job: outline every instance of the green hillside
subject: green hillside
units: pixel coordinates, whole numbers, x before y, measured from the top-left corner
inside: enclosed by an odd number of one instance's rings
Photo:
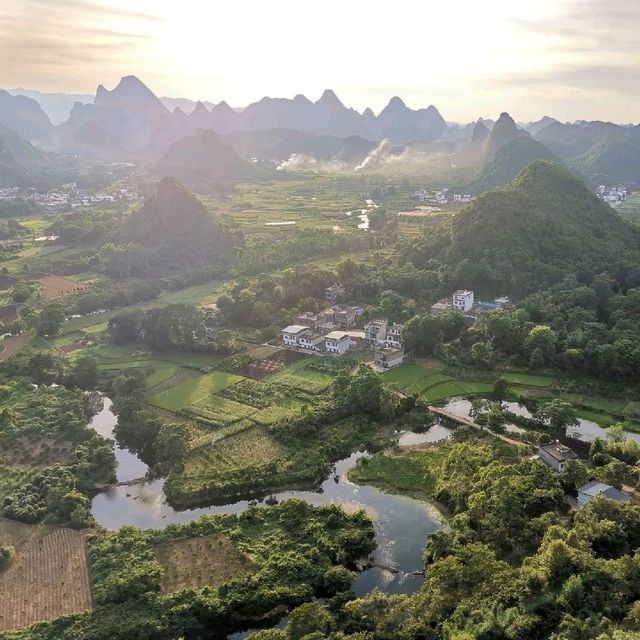
[[[608,205],[597,199],[584,184],[559,163],[548,161],[537,161],[528,166],[505,188],[487,192],[434,233],[425,236],[415,247],[416,251],[411,257],[414,263],[423,265],[429,260],[437,260],[449,271],[454,286],[465,286],[488,292],[507,292],[513,295],[523,294],[564,278],[568,274],[593,274],[613,270],[622,263],[640,263],[640,231],[625,221]]]
[[[485,191],[496,187],[505,185],[511,180],[526,166],[537,160],[557,160],[556,156],[545,146],[526,135],[514,138],[497,148],[492,156],[486,160],[479,175],[473,184],[475,190],[479,192]]]
[[[116,234],[117,242],[136,245],[144,250],[136,252],[152,263],[156,263],[167,270],[182,267],[224,263],[233,245],[231,235],[188,189],[174,178],[165,178],[158,183],[156,194],[146,200],[144,205],[135,213]]]

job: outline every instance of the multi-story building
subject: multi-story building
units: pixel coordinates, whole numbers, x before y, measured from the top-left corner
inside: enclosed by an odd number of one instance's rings
[[[453,309],[464,312],[470,311],[474,305],[474,292],[471,290],[458,290],[453,293],[452,300]]]
[[[364,329],[365,331],[365,344],[369,347],[373,347],[385,341],[388,323],[387,319],[375,319],[366,324]]]
[[[341,331],[333,331],[325,336],[325,348],[328,353],[330,353],[342,355],[348,351],[351,345],[351,339],[347,332]]]
[[[331,285],[325,289],[324,294],[325,299],[333,304],[337,302],[344,294],[344,288],[339,285]]]
[[[317,353],[322,353],[325,349],[325,337],[323,334],[315,333],[309,333],[307,334],[301,335],[298,341],[298,346],[303,349]]]
[[[397,324],[389,324],[388,319],[376,319],[369,322],[365,327],[365,344],[369,347],[377,347],[390,346],[396,348],[402,346],[401,337],[403,325]]]
[[[299,341],[301,337],[311,334],[311,330],[308,326],[300,325],[291,325],[284,328],[281,333],[283,341],[287,346],[299,346]]]
[[[400,347],[385,346],[376,348],[374,355],[374,364],[378,367],[384,369],[390,369],[400,365],[403,363],[404,355],[404,350]]]

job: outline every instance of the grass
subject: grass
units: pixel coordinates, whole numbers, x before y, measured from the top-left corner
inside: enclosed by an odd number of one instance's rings
[[[196,403],[218,392],[227,387],[244,379],[240,376],[219,371],[215,371],[189,380],[175,387],[153,396],[148,400],[151,404],[163,409],[176,412],[183,408]]]
[[[448,447],[439,447],[421,451],[413,450],[401,456],[395,456],[384,454],[377,454],[368,459],[361,459],[358,463],[348,474],[349,479],[361,485],[370,484],[387,491],[423,497],[431,497],[436,484],[438,467],[448,453]]]
[[[168,380],[176,373],[178,368],[177,365],[164,363],[154,366],[153,372],[146,378],[146,388],[151,389]]]
[[[543,375],[539,375],[524,373],[504,372],[499,374],[499,376],[505,379],[508,383],[538,387],[550,387],[554,380],[553,376]]]

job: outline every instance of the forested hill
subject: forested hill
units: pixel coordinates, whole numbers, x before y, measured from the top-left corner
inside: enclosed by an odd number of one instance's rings
[[[640,230],[628,224],[608,205],[597,199],[583,183],[559,163],[543,160],[530,164],[504,188],[485,193],[450,221],[414,245],[408,256],[419,267],[433,259],[451,274],[451,285],[471,287],[486,293],[504,292],[513,295],[521,295],[561,279],[570,273],[585,277],[605,271],[620,274],[625,265],[640,264]]]
[[[196,134],[182,138],[170,146],[158,164],[158,170],[167,174],[174,175],[189,183],[207,182],[222,180],[245,179],[255,176],[256,170],[250,163],[240,158],[233,148],[223,142],[217,133],[212,130],[200,130]]]
[[[151,263],[161,264],[165,270],[212,264],[220,264],[225,262],[234,244],[232,235],[200,201],[182,184],[176,178],[165,178],[158,183],[156,194],[148,199],[145,203],[125,224],[116,234],[116,240],[124,245],[133,245],[144,250],[137,252]]]

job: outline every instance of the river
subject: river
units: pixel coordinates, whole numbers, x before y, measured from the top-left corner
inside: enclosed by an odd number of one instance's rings
[[[427,536],[442,526],[442,519],[437,510],[424,502],[405,497],[385,493],[373,487],[356,485],[346,478],[346,474],[366,452],[357,452],[335,464],[331,472],[317,491],[284,491],[274,495],[278,502],[290,498],[298,498],[316,506],[332,503],[342,504],[346,509],[364,509],[374,522],[377,547],[373,555],[374,562],[384,567],[373,567],[357,574],[353,584],[354,592],[361,597],[377,587],[388,594],[411,593],[420,588],[424,576],[413,573],[423,570],[422,552]],[[189,521],[210,513],[240,513],[253,502],[241,500],[224,505],[177,511],[166,502],[163,492],[164,478],[154,480],[115,485],[93,497],[92,514],[100,525],[111,530],[130,524],[142,529],[160,528],[169,524]],[[134,453],[115,446],[117,465],[116,476],[119,483],[126,483],[144,476],[148,468]],[[91,420],[91,426],[104,436],[115,440],[114,431],[117,419],[110,410],[111,401],[105,397],[103,410]],[[405,433],[400,436],[400,446],[437,441],[448,436],[451,431],[439,425],[435,425],[423,434]]]
[[[605,429],[593,421],[582,418],[578,416],[578,425],[567,429],[567,435],[586,442],[589,442],[597,438],[606,439],[607,435]],[[471,401],[463,398],[451,398],[443,408],[443,409],[457,416],[470,419]],[[525,406],[515,402],[502,402],[503,407],[508,411],[516,415],[526,418],[532,418],[533,416]],[[507,424],[505,427],[507,431],[513,433],[523,432],[526,430],[513,424]],[[625,434],[627,438],[640,442],[640,434],[632,432],[626,431]]]

